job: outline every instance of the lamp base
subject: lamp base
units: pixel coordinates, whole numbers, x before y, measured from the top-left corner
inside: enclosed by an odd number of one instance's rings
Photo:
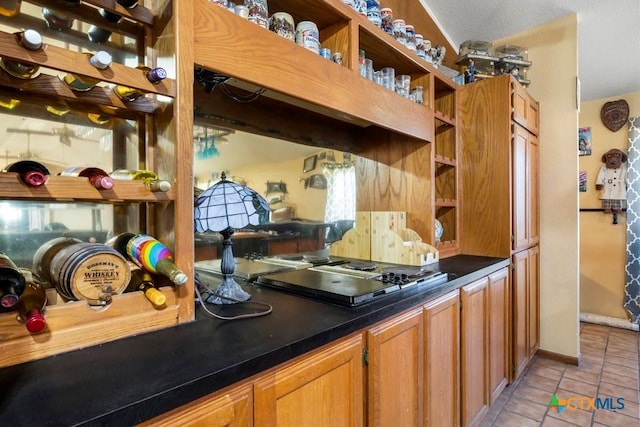
[[[249,300],[252,296],[242,289],[238,283],[234,280],[233,276],[225,276],[223,280],[214,290],[214,294],[206,301],[213,304],[232,304]]]

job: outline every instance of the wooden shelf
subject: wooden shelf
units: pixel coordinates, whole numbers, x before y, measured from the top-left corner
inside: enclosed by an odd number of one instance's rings
[[[98,190],[89,183],[87,178],[80,177],[50,176],[45,185],[37,187],[28,186],[22,183],[17,173],[6,172],[8,173],[0,173],[0,199],[51,201],[80,201],[103,202],[165,202],[174,200],[174,190],[172,189],[167,192],[150,192],[141,181],[114,180],[115,184],[113,188],[108,190]]]
[[[448,208],[456,207],[457,203],[455,199],[436,198],[435,202],[435,206],[439,208],[443,207]]]
[[[446,165],[454,167],[456,166],[456,160],[452,158],[435,154],[434,159],[437,164]]]

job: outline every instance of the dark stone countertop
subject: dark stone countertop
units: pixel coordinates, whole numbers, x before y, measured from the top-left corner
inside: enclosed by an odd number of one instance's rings
[[[132,425],[168,411],[326,344],[360,330],[400,312],[417,306],[509,265],[508,259],[461,255],[442,260],[432,268],[450,273],[449,282],[427,290],[411,287],[356,308],[342,307],[249,284],[243,287],[252,294],[252,300],[273,305],[273,313],[263,317],[230,321],[221,321],[207,316],[201,308],[197,308],[196,321],[34,361],[0,369],[0,420],[3,425],[69,426],[74,425]],[[229,312],[239,308],[207,305],[215,310]]]

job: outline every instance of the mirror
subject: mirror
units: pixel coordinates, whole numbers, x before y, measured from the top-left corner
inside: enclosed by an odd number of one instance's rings
[[[271,210],[271,218],[268,224],[248,227],[235,233],[233,242],[235,257],[252,256],[268,256],[321,250],[345,232],[337,227],[352,226],[355,218],[355,171],[350,154],[317,147],[304,145],[230,129],[225,129],[204,125],[195,125],[194,130],[194,185],[198,191],[205,190],[221,179],[222,171],[227,179],[249,187],[261,194],[267,201]],[[204,233],[196,236],[196,260],[218,258],[221,254],[218,233]],[[344,191],[343,184],[337,183],[337,179],[330,180],[338,174],[344,174],[352,179],[353,187],[348,190],[352,192],[353,208],[348,214],[339,211],[333,219],[326,206],[333,200],[339,209],[344,208],[343,195],[335,193]],[[215,250],[207,246],[216,246]]]

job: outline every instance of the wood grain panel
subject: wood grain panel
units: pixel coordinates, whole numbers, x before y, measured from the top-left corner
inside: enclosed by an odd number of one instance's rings
[[[489,399],[489,405],[493,404],[507,385],[509,378],[509,358],[510,350],[509,345],[510,341],[509,336],[509,309],[510,305],[509,278],[508,269],[505,268],[489,276],[489,305],[488,309],[489,317],[489,370],[488,375]]]
[[[0,314],[0,336],[3,350],[0,354],[0,367],[8,366],[105,342],[131,335],[133,331],[140,333],[151,331],[177,324],[178,309],[174,292],[169,288],[162,288],[168,300],[163,308],[157,309],[139,292],[116,295],[108,306],[96,309],[92,308],[84,301],[80,301],[48,306],[45,312],[47,327],[44,332],[31,335],[22,324],[18,323],[15,312]]]
[[[425,331],[425,377],[424,408],[424,425],[432,427],[449,426],[458,426],[460,422],[460,391],[459,387],[460,373],[460,349],[459,345],[460,317],[459,290],[455,290],[435,300],[424,306]]]
[[[479,82],[462,87],[458,92],[459,118],[459,135],[461,143],[461,159],[458,163],[463,184],[461,189],[463,204],[462,209],[461,226],[466,233],[461,243],[463,253],[507,257],[511,254],[510,226],[511,222],[510,177],[510,121],[509,80],[498,78]]]
[[[368,425],[382,427],[395,425],[402,426],[416,426],[421,424],[422,417],[424,352],[422,309],[408,312],[369,329],[367,333],[367,346],[369,351],[368,386]]]
[[[511,380],[513,381],[520,376],[526,367],[529,361],[528,318],[528,303],[529,299],[527,282],[529,278],[530,261],[527,250],[515,254],[512,259],[513,265],[511,289],[512,295],[512,331],[511,335],[512,339],[512,360],[511,362],[513,367]]]

